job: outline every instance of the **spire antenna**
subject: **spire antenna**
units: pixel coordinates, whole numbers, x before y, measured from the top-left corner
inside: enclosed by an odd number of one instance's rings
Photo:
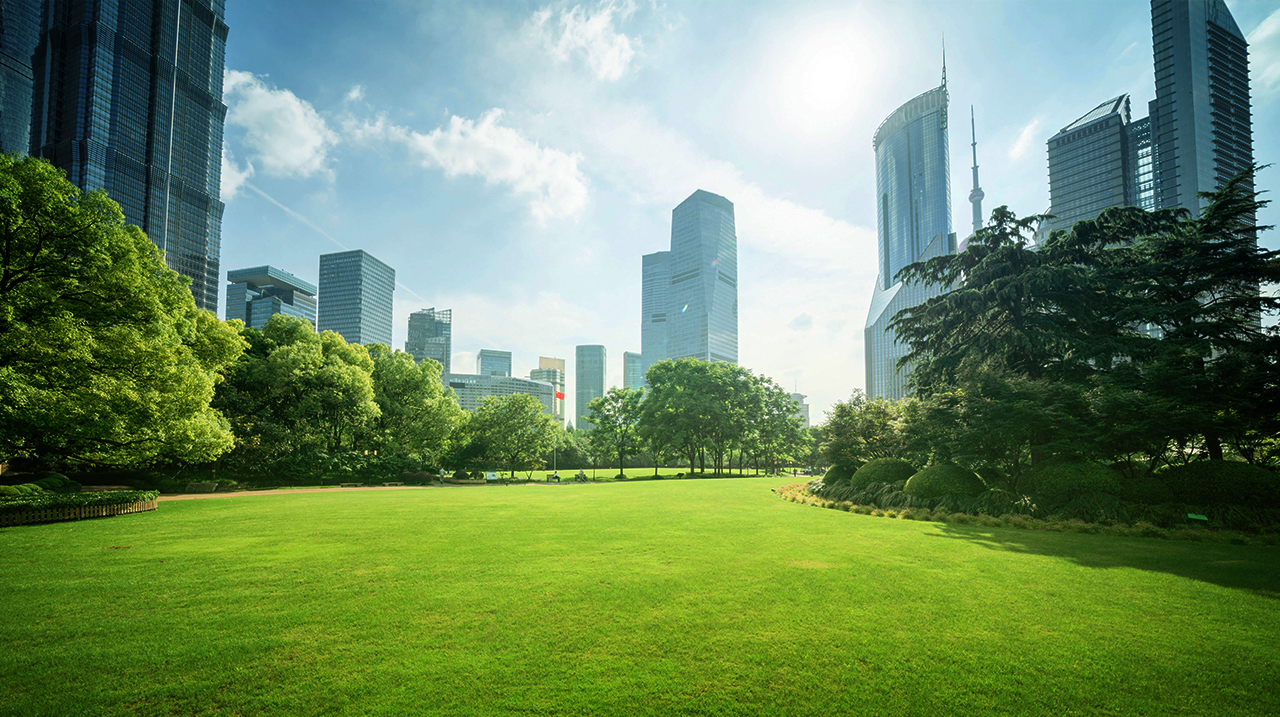
[[[982,229],[983,215],[981,204],[985,195],[979,184],[979,173],[976,149],[976,122],[974,118],[974,109],[971,104],[971,124],[973,160],[972,174],[973,184],[969,199],[973,206],[973,230],[975,234]]]

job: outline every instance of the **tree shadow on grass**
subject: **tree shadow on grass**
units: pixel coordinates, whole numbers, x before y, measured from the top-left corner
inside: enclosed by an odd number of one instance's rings
[[[933,536],[966,541],[988,549],[1064,558],[1086,568],[1129,568],[1166,573],[1230,588],[1243,590],[1272,599],[1280,599],[1280,547],[1179,541],[987,527],[941,523],[936,525],[942,533]]]

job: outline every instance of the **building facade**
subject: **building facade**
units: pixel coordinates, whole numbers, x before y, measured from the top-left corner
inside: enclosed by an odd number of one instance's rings
[[[272,315],[282,314],[304,318],[316,326],[316,286],[300,279],[290,273],[271,266],[262,266],[227,272],[228,280],[225,316],[226,320],[239,319],[247,326],[260,329]]]
[[[1151,0],[1156,96],[1149,109],[1154,150],[1157,205],[1161,208],[1182,207],[1197,213],[1204,205],[1196,193],[1216,190],[1253,162],[1252,134],[1247,42],[1223,0]]]
[[[486,376],[470,374],[442,374],[442,382],[455,393],[461,408],[470,411],[476,410],[485,397],[500,397],[523,393],[535,396],[543,406],[545,413],[553,414],[554,388],[550,383],[508,376]]]
[[[900,270],[913,262],[956,252],[956,236],[951,230],[951,215],[948,128],[948,95],[944,71],[942,85],[908,101],[883,121],[873,137],[876,167],[879,271],[864,332],[866,394],[871,397],[900,398],[907,394],[909,368],[900,371],[896,365],[909,349],[898,342],[888,323],[894,314],[942,293],[941,287],[916,284],[907,286],[895,278]]]
[[[418,363],[430,358],[441,365],[443,373],[451,373],[451,310],[437,310],[433,307],[415,312],[409,315],[407,339],[405,343],[405,351],[411,354]]]
[[[629,389],[634,389],[643,387],[644,383],[644,373],[642,369],[642,354],[635,352],[624,352],[623,357],[624,386]]]
[[[671,283],[671,251],[662,251],[642,256],[641,372],[643,377],[653,364],[668,358],[668,332],[669,294]]]
[[[139,226],[164,251],[167,265],[192,280],[191,289],[198,307],[216,311],[219,286],[220,235],[224,206],[219,197],[225,106],[222,101],[225,44],[228,32],[222,0],[118,0],[108,3],[48,0],[32,62],[34,92],[31,102],[30,152],[66,171],[71,182],[85,190],[105,189],[122,208],[126,221]]]
[[[564,426],[565,414],[565,399],[566,363],[563,358],[539,357],[539,367],[530,371],[530,380],[545,382],[551,384],[554,390],[552,408],[552,416],[560,425]]]
[[[1127,206],[1133,203],[1131,193],[1134,187],[1129,151],[1130,97],[1126,94],[1108,100],[1065,127],[1047,141],[1051,209],[1055,228],[1070,229],[1077,221],[1094,219],[1107,207]]]
[[[489,349],[483,349],[478,352],[476,360],[476,373],[485,376],[512,376],[512,355],[510,351],[504,351]]]
[[[672,211],[671,260],[671,280],[668,297],[668,358],[690,357],[705,361],[721,361],[736,363],[738,359],[738,314],[736,233],[733,204],[726,198],[699,189]]]
[[[578,345],[575,351],[575,427],[579,430],[590,430],[594,425],[584,420],[591,413],[588,407],[591,400],[604,396],[607,384],[607,349],[601,345]]]
[[[23,155],[29,154],[34,84],[32,56],[39,41],[42,3],[31,0],[0,0],[0,152]]]
[[[805,401],[806,395],[798,393],[790,393],[791,401],[796,405],[796,410],[793,415],[802,421],[802,426],[806,428],[810,428],[810,407]]]
[[[367,345],[379,342],[390,347],[392,338],[392,313],[395,282],[395,270],[361,249],[320,255],[319,282],[318,331],[331,330],[343,336],[348,343]]]

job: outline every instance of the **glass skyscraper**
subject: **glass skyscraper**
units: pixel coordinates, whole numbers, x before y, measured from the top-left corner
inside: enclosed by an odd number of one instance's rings
[[[273,314],[283,314],[307,319],[314,326],[316,322],[316,286],[300,279],[288,272],[269,266],[229,271],[227,275],[228,282],[225,319],[239,319],[251,328],[262,328]]]
[[[1151,0],[1156,99],[1149,105],[1154,146],[1157,201],[1159,208],[1183,207],[1198,213],[1203,203],[1196,192],[1216,190],[1253,162],[1247,42],[1223,0]]]
[[[442,373],[451,373],[451,310],[436,310],[435,307],[411,313],[408,320],[408,332],[404,350],[411,354],[418,363],[429,358],[442,365]]]
[[[0,152],[23,155],[29,153],[34,80],[31,60],[39,38],[42,3],[35,0],[0,0]]]
[[[483,349],[478,352],[476,363],[476,373],[485,376],[512,376],[512,356],[510,351],[503,351],[488,349]]]
[[[642,378],[653,364],[668,358],[668,334],[667,330],[669,306],[668,299],[671,281],[671,251],[663,251],[642,256],[641,372]]]
[[[1051,204],[1049,213],[1054,215],[1054,228],[1068,229],[1078,221],[1096,218],[1105,208],[1132,204],[1130,195],[1135,184],[1129,149],[1130,100],[1127,94],[1106,101],[1061,130],[1048,141],[1048,158]],[[1149,141],[1147,155],[1149,167]]]
[[[866,389],[868,396],[895,399],[906,396],[908,374],[897,369],[897,362],[907,353],[907,347],[899,344],[888,323],[894,314],[940,294],[942,287],[921,285],[905,286],[894,277],[905,266],[924,259],[956,252],[956,238],[951,229],[948,124],[948,95],[944,72],[942,84],[902,105],[884,120],[872,138],[876,165],[879,253],[879,272],[864,333]]]
[[[584,420],[591,413],[588,407],[591,400],[604,396],[607,383],[607,349],[601,345],[578,345],[575,352],[575,427],[580,430],[590,430],[594,425]]]
[[[642,387],[644,374],[642,370],[642,354],[634,352],[624,352],[623,356],[624,376],[624,386],[629,389]]]
[[[319,284],[318,331],[332,330],[342,336],[349,343],[365,345],[379,343],[390,346],[392,338],[392,316],[395,281],[395,270],[362,250],[353,250],[321,255],[319,266]]]
[[[34,57],[30,151],[66,171],[71,182],[85,190],[105,189],[122,208],[127,222],[140,226],[164,252],[169,267],[192,279],[191,289],[198,307],[216,311],[219,286],[220,232],[224,206],[220,200],[220,163],[226,107],[222,102],[225,45],[228,32],[223,0],[114,0],[110,2],[48,0]]]

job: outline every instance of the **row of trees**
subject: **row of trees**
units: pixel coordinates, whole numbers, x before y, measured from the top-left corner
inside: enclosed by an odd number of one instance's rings
[[[1041,217],[1018,218],[1001,206],[963,252],[907,266],[899,279],[943,285],[950,291],[896,315],[891,324],[911,350],[899,366],[912,369],[914,397],[902,402],[870,401],[858,394],[830,414],[824,450],[832,460],[854,465],[874,457],[904,456],[918,465],[949,460],[995,471],[1014,490],[1029,466],[1053,458],[1091,459],[1117,464],[1131,474],[1151,472],[1168,463],[1233,458],[1259,464],[1280,463],[1280,336],[1265,320],[1280,311],[1280,298],[1259,288],[1280,283],[1280,253],[1258,246],[1255,218],[1262,207],[1250,170],[1213,194],[1198,217],[1180,209],[1149,212],[1130,207],[1110,209],[1035,248],[1026,240]]]

